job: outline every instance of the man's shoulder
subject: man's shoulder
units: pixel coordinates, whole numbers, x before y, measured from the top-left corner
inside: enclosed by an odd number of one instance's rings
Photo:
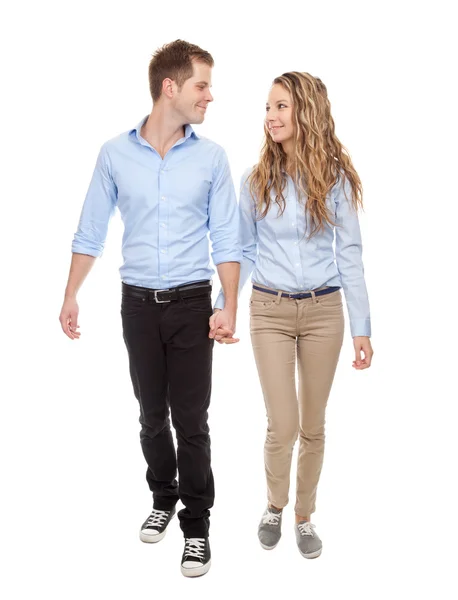
[[[220,156],[226,156],[226,152],[224,148],[213,140],[199,134],[198,141],[202,148],[208,149],[212,154]]]
[[[109,152],[115,150],[121,149],[130,143],[130,136],[132,129],[119,134],[112,138],[108,140],[102,145],[102,149],[103,149]]]

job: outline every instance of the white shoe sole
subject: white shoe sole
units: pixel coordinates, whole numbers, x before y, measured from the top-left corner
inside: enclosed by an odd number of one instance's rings
[[[142,542],[149,543],[156,543],[162,540],[166,534],[166,530],[162,531],[164,532],[155,535],[147,534],[146,534],[141,531],[140,532],[140,539]]]
[[[139,535],[141,541],[145,543],[156,543],[162,540],[166,534],[167,528],[162,532],[163,533],[155,534],[155,535],[144,533],[141,529]],[[167,527],[168,527],[175,514],[174,514],[167,525]]]
[[[273,550],[277,546],[279,542],[278,542],[273,546],[269,546],[265,545],[260,542],[261,547],[266,550]]]
[[[309,559],[313,559],[318,557],[321,555],[322,549],[321,549],[311,553],[303,553],[300,549],[299,551],[301,555],[305,558]]]
[[[186,577],[197,577],[205,574],[209,571],[211,564],[211,560],[206,563],[207,564],[200,566],[202,567],[190,568],[183,568],[183,566],[181,566],[181,570],[182,574]]]

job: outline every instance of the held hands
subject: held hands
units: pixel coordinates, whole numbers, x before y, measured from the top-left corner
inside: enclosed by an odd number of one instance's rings
[[[373,355],[373,350],[371,345],[370,338],[366,336],[355,336],[353,340],[355,352],[355,360],[352,365],[356,370],[362,370],[370,367]],[[364,358],[360,357],[362,352],[364,354]]]
[[[209,325],[210,329],[209,334],[209,338],[215,339],[219,344],[231,344],[236,343],[240,340],[234,337],[236,317],[235,311],[231,311],[225,308],[224,310],[219,309],[215,309],[213,314],[209,320]]]
[[[79,328],[78,319],[79,308],[75,297],[66,297],[63,304],[59,319],[63,332],[71,339],[79,339],[81,333],[76,330]]]

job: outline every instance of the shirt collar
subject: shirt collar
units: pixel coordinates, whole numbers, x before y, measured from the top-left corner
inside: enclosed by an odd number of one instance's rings
[[[132,129],[129,132],[130,135],[134,135],[139,143],[142,143],[142,139],[140,136],[141,129],[147,120],[149,115],[144,116],[140,122]],[[185,127],[185,133],[183,141],[187,141],[190,137],[193,137],[198,140],[200,136],[196,133],[190,124],[186,124]]]

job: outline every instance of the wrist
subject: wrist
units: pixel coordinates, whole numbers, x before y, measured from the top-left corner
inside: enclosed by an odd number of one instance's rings
[[[224,308],[226,310],[230,312],[234,312],[234,314],[237,310],[237,302],[226,302]]]

